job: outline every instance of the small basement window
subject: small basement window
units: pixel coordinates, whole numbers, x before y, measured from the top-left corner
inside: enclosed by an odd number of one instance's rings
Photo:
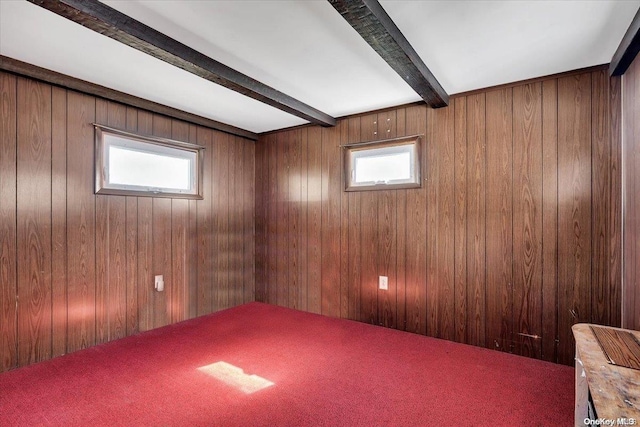
[[[96,132],[96,194],[129,195],[180,198],[202,199],[201,184],[203,147],[192,144],[167,139],[141,136],[95,124]]]
[[[420,136],[413,136],[387,140],[345,145],[345,191],[383,190],[384,189],[417,188],[421,186],[420,173]]]

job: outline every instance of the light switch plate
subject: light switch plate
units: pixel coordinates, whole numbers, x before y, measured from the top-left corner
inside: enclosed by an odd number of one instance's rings
[[[379,289],[382,290],[388,290],[388,277],[386,276],[379,276]]]

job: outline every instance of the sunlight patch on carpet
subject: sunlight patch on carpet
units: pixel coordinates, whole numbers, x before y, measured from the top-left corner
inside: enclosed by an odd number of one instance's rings
[[[246,394],[250,394],[271,386],[275,383],[256,375],[249,375],[244,373],[243,369],[222,361],[215,363],[198,368],[198,370],[211,376],[225,383],[238,389]]]

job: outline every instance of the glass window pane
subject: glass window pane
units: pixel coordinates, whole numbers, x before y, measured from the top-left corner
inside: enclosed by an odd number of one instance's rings
[[[203,155],[203,147],[182,142],[159,138],[139,136],[125,132],[96,125],[96,194],[111,194],[190,198],[201,199],[201,162]]]
[[[369,142],[347,146],[345,152],[345,191],[354,191],[399,188],[420,188],[419,136],[413,136],[384,141]]]
[[[153,153],[138,151],[122,147],[112,146],[109,149],[109,171],[108,175],[110,184],[130,185],[159,188],[186,190],[190,189],[191,173],[191,163],[189,159],[173,157]]]
[[[355,169],[356,173],[355,178],[356,183],[371,182],[388,182],[394,180],[405,180],[410,179],[411,171],[411,156],[409,152],[390,154],[374,156],[360,157],[356,158]]]

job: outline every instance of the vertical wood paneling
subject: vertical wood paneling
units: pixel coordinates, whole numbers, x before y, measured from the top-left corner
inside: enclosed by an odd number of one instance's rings
[[[603,101],[610,104],[609,113],[610,156],[609,172],[610,180],[608,215],[608,227],[607,231],[608,245],[608,251],[607,255],[609,259],[608,265],[609,302],[609,309],[608,318],[613,326],[620,326],[622,321],[622,271],[621,267],[622,255],[622,170],[621,166],[622,162],[622,97],[621,76],[610,78],[610,98]]]
[[[396,328],[397,323],[396,314],[396,299],[397,283],[396,254],[397,250],[396,246],[397,238],[396,234],[397,214],[397,191],[386,190],[380,192],[377,196],[377,207],[378,227],[377,246],[378,257],[377,264],[379,275],[388,276],[388,290],[377,290],[378,310],[378,323],[384,327]],[[396,110],[378,114],[378,128],[380,138],[396,138]]]
[[[349,310],[348,318],[352,320],[359,320],[360,316],[361,298],[361,265],[362,267],[361,255],[362,245],[360,232],[361,196],[362,192],[348,192],[348,221],[350,225],[348,232],[348,259],[349,269],[347,281],[349,289],[348,293],[349,297]],[[360,130],[361,122],[360,118],[350,118],[348,121],[348,142],[352,143],[360,141]]]
[[[177,321],[213,311],[211,240],[213,228],[211,182],[214,169],[224,164],[233,165],[233,174],[224,187],[234,195],[220,206],[221,234],[233,240],[224,253],[231,260],[220,274],[231,278],[226,289],[228,306],[255,299],[254,238],[255,159],[253,143],[233,136],[233,145],[212,157],[212,131],[101,99],[0,72],[0,372]],[[94,122],[147,135],[155,135],[203,144],[207,149],[204,168],[206,198],[202,201],[146,197],[94,195]],[[154,292],[153,277],[156,273],[165,275],[165,292]]]
[[[455,197],[454,244],[455,250],[454,259],[455,275],[454,286],[455,290],[454,309],[455,341],[466,342],[467,307],[467,262],[466,258],[467,244],[467,124],[467,105],[465,96],[454,100],[454,115],[455,127],[454,131],[455,147],[455,162],[454,166],[455,174]]]
[[[173,199],[171,210],[171,248],[173,293],[169,308],[170,312],[170,322],[173,323],[188,319],[188,300],[189,296],[188,289],[190,277],[194,273],[190,264],[191,257],[197,257],[191,251],[190,239],[188,235],[189,227],[189,207],[190,201],[182,199]],[[189,125],[182,121],[172,120],[171,131],[171,137],[176,140],[181,141],[189,141]]]
[[[542,170],[542,242],[543,246],[542,261],[543,266],[542,277],[542,336],[541,340],[542,350],[542,359],[550,361],[557,361],[558,315],[558,270],[557,266],[558,254],[558,169],[557,80],[553,79],[542,82],[542,153],[543,157]]]
[[[591,102],[591,74],[577,75],[558,79],[558,164],[558,277],[561,285],[559,295],[559,359],[561,363],[571,363],[574,341],[570,328],[574,323],[587,322],[591,319],[591,288],[585,285],[591,281]]]
[[[21,365],[42,361],[51,357],[52,340],[51,333],[51,159],[51,86],[20,78],[17,83],[17,109],[18,113],[17,130],[18,147],[17,152],[17,220],[18,324],[18,359]]]
[[[486,259],[486,222],[485,200],[486,196],[486,157],[485,134],[485,93],[467,96],[467,140],[468,144],[467,157],[467,184],[468,188],[467,201],[467,308],[467,343],[480,346],[485,346],[485,323]]]
[[[301,202],[301,151],[300,130],[293,130],[289,135],[290,140],[289,149],[289,156],[288,193],[287,204],[289,212],[289,228],[290,236],[288,240],[289,246],[289,282],[288,307],[298,309],[299,305],[301,289],[300,276],[300,242],[301,234],[300,230],[301,226],[300,221],[301,217],[300,210],[303,205]]]
[[[17,243],[16,238],[17,192],[16,183],[17,171],[16,167],[17,161],[17,79],[12,75],[0,72],[0,371],[4,371],[18,366],[17,346],[18,342],[17,314],[16,310],[18,285],[17,280]]]
[[[197,315],[200,316],[211,312],[213,304],[212,277],[214,273],[213,269],[212,250],[213,219],[211,211],[213,193],[212,192],[213,161],[214,153],[212,143],[212,130],[201,127],[197,127],[197,143],[205,148],[204,159],[205,164],[203,178],[203,200],[196,201],[197,219],[197,249],[198,253],[197,290]]]
[[[407,192],[411,190],[397,190],[396,213],[396,275],[396,327],[401,330],[406,330],[406,260],[407,250],[406,246],[407,236]],[[396,136],[406,135],[406,108],[396,110]],[[423,149],[424,149],[425,140],[421,142]]]
[[[308,128],[308,173],[307,177],[308,181],[307,193],[308,207],[307,216],[308,222],[308,238],[307,242],[308,246],[308,264],[308,282],[307,293],[308,311],[315,313],[321,313],[321,241],[322,225],[321,221],[322,189],[322,171],[321,167],[322,153],[321,128],[316,127]]]
[[[300,129],[300,170],[299,174],[300,178],[300,202],[301,206],[299,212],[300,216],[299,221],[299,266],[299,289],[296,307],[301,310],[307,310],[308,304],[308,288],[309,266],[308,258],[309,248],[308,242],[309,238],[308,201],[309,186],[308,171],[308,156],[309,152],[308,145],[308,132],[306,128]]]
[[[242,278],[240,279],[243,287],[243,296],[242,300],[236,300],[236,304],[251,302],[256,300],[255,293],[256,295],[255,278],[256,274],[255,265],[255,192],[256,194],[255,177],[256,164],[255,157],[255,142],[235,137],[242,148],[243,155],[242,168],[237,170],[237,174],[242,176],[243,181],[243,185],[241,190],[243,195],[243,204],[242,208],[243,218],[243,226],[236,239],[238,244],[243,250]],[[234,282],[233,289],[237,289],[239,285]]]
[[[170,323],[169,305],[172,298],[174,285],[172,281],[171,242],[171,214],[172,206],[171,199],[163,198],[153,198],[152,205],[152,249],[153,257],[152,261],[153,269],[152,275],[163,275],[164,283],[164,292],[158,292],[152,289],[153,328],[164,326]],[[166,138],[171,138],[171,120],[163,116],[153,115],[153,135]],[[153,276],[149,282],[140,284],[144,286],[154,286]]]
[[[67,187],[66,178],[67,170],[66,166],[67,156],[67,119],[66,115],[67,97],[65,90],[57,87],[52,87],[52,145],[51,150],[52,162],[51,166],[52,182],[51,190],[52,196],[52,338],[52,357],[64,354],[67,352],[67,218]]]
[[[339,144],[341,131],[343,124],[330,128],[323,128],[322,133],[322,257],[322,314],[334,317],[340,317],[340,195],[341,191],[340,184],[341,180],[340,161],[340,151]]]
[[[213,172],[211,205],[213,224],[212,243],[213,247],[211,255],[213,259],[213,312],[222,309],[229,307],[229,274],[232,261],[231,243],[235,223],[238,219],[235,205],[231,206],[232,197],[235,202],[235,196],[230,189],[234,183],[229,174],[236,164],[236,147],[232,140],[234,138],[225,134],[214,132],[213,149],[213,159],[214,165]],[[233,212],[233,218],[229,218],[229,212]]]
[[[137,271],[138,275],[137,282],[138,286],[137,290],[138,296],[138,331],[146,331],[152,329],[154,320],[153,314],[154,310],[154,276],[153,253],[153,199],[146,197],[139,197],[137,206],[138,214],[137,232],[138,239],[137,243],[138,259]],[[138,132],[141,134],[151,135],[153,128],[153,115],[147,112],[140,111],[137,118],[138,124]]]
[[[125,222],[126,214],[126,197],[115,196],[109,200],[109,283],[108,304],[109,340],[126,337],[126,295],[127,291],[126,280],[126,226]],[[108,102],[108,125],[122,129],[126,127],[126,105]]]
[[[275,238],[277,242],[276,251],[276,272],[277,294],[277,304],[286,307],[288,303],[289,281],[289,268],[287,264],[287,260],[289,255],[289,244],[288,239],[290,234],[289,225],[289,211],[287,202],[289,195],[288,179],[287,179],[289,164],[289,142],[288,133],[278,135],[276,146],[277,154],[277,196],[275,218],[277,218],[277,225]]]
[[[137,221],[138,215],[138,197],[126,196],[126,216],[125,220],[126,234],[126,244],[125,242],[126,260],[126,321],[127,335],[131,335],[139,332],[138,303],[138,249],[137,245],[138,241],[138,225]],[[127,106],[126,113],[126,126],[125,130],[137,132],[138,124],[138,113],[136,109]]]
[[[640,330],[640,265],[637,261],[640,257],[640,194],[640,61],[636,58],[623,76],[622,113],[622,155],[623,223],[622,227],[624,231],[623,242],[623,248],[622,323],[622,327]]]
[[[228,242],[227,281],[226,285],[228,297],[227,303],[227,307],[231,307],[242,304],[243,300],[244,285],[243,280],[243,246],[242,231],[244,218],[243,211],[243,204],[244,194],[246,190],[243,184],[243,152],[240,138],[229,136],[229,141],[231,148],[229,155],[229,184],[228,188],[229,196],[229,206],[226,215],[228,219],[228,233],[229,237]]]
[[[429,236],[427,229],[426,216],[427,203],[426,198],[426,184],[422,188],[407,192],[406,209],[407,232],[406,247],[407,254],[406,261],[406,330],[414,333],[426,334],[427,327],[426,308],[426,246]],[[406,133],[410,135],[426,135],[426,109],[420,106],[406,108]],[[426,168],[425,160],[426,152],[423,148],[421,157],[422,171]]]
[[[376,265],[378,260],[377,234],[378,230],[377,201],[375,192],[365,190],[360,197],[360,222],[361,265],[360,306],[360,321],[372,324],[378,324],[377,290],[378,286],[378,269]],[[377,115],[368,115],[361,117],[360,130],[360,141],[378,140],[378,120]]]
[[[610,133],[615,133],[615,92],[603,70],[563,76],[555,78],[456,97],[449,108],[431,110],[417,105],[339,120],[337,132],[313,126],[301,128],[309,137],[307,146],[302,146],[298,166],[298,150],[289,145],[287,158],[277,150],[295,142],[297,130],[272,133],[260,141],[266,145],[277,140],[255,168],[275,171],[288,185],[265,196],[264,204],[288,196],[289,225],[293,212],[308,212],[308,229],[302,230],[302,236],[273,232],[264,247],[276,244],[289,250],[270,252],[268,256],[284,256],[286,264],[308,267],[310,311],[318,312],[318,297],[324,313],[563,363],[571,363],[573,356],[570,328],[576,315],[580,320],[614,323],[620,266],[616,264],[616,210],[621,208],[616,196],[616,148]],[[332,161],[341,162],[342,151],[332,159],[326,148],[333,132],[344,142],[359,142],[415,134],[423,135],[423,187],[419,189],[354,192],[343,192],[343,177],[338,181],[330,171]],[[298,181],[316,189],[296,202],[290,193],[298,194]],[[597,292],[608,291],[602,300],[591,294],[592,274],[598,275]],[[290,306],[299,285],[287,275]],[[390,291],[378,290],[378,275],[388,275]],[[265,227],[278,223],[278,211],[264,217]],[[289,249],[301,245],[307,258],[299,259]],[[592,251],[592,236],[602,239],[600,249]],[[278,288],[278,283],[266,280],[267,293]],[[328,262],[328,245],[340,261]],[[322,146],[322,160],[318,161],[318,145]],[[341,306],[334,313],[333,301]],[[337,214],[330,214],[334,202]]]
[[[68,287],[67,350],[69,352],[95,345],[96,322],[95,245],[95,211],[93,150],[94,138],[94,130],[91,124],[95,122],[95,98],[68,90],[67,95],[67,243],[68,247],[67,262]]]
[[[266,275],[267,251],[267,244],[266,225],[267,215],[266,210],[267,180],[267,158],[266,154],[267,142],[264,140],[258,140],[255,146],[255,207],[255,262],[255,300],[261,302],[265,302]],[[301,207],[305,206],[301,201]]]
[[[513,267],[514,247],[513,224],[517,217],[514,213],[512,188],[514,184],[512,174],[518,168],[514,166],[513,113],[515,106],[511,88],[487,92],[486,97],[486,140],[487,172],[486,207],[487,214],[486,225],[486,247],[487,255],[486,276],[487,283],[486,294],[486,347],[504,351],[511,351],[513,316]]]
[[[266,272],[268,291],[266,294],[266,302],[273,304],[277,304],[278,300],[277,264],[279,256],[277,249],[277,210],[278,206],[277,199],[278,184],[277,179],[278,175],[277,168],[278,164],[277,159],[277,155],[278,149],[276,136],[274,135],[266,139],[267,147],[267,156],[270,160],[267,172],[268,191],[267,204],[267,272]]]
[[[513,272],[514,288],[513,293],[514,327],[516,346],[516,353],[537,358],[541,358],[542,314],[542,251],[543,247],[542,224],[542,179],[543,175],[542,142],[542,93],[541,84],[535,83],[514,88],[513,93],[514,122],[513,127],[514,148],[513,161]]]
[[[454,232],[454,167],[455,146],[454,139],[454,108],[438,109],[427,109],[427,156],[426,171],[430,202],[427,207],[427,225],[432,237],[427,245],[428,297],[427,313],[428,317],[427,334],[441,338],[454,340]]]

